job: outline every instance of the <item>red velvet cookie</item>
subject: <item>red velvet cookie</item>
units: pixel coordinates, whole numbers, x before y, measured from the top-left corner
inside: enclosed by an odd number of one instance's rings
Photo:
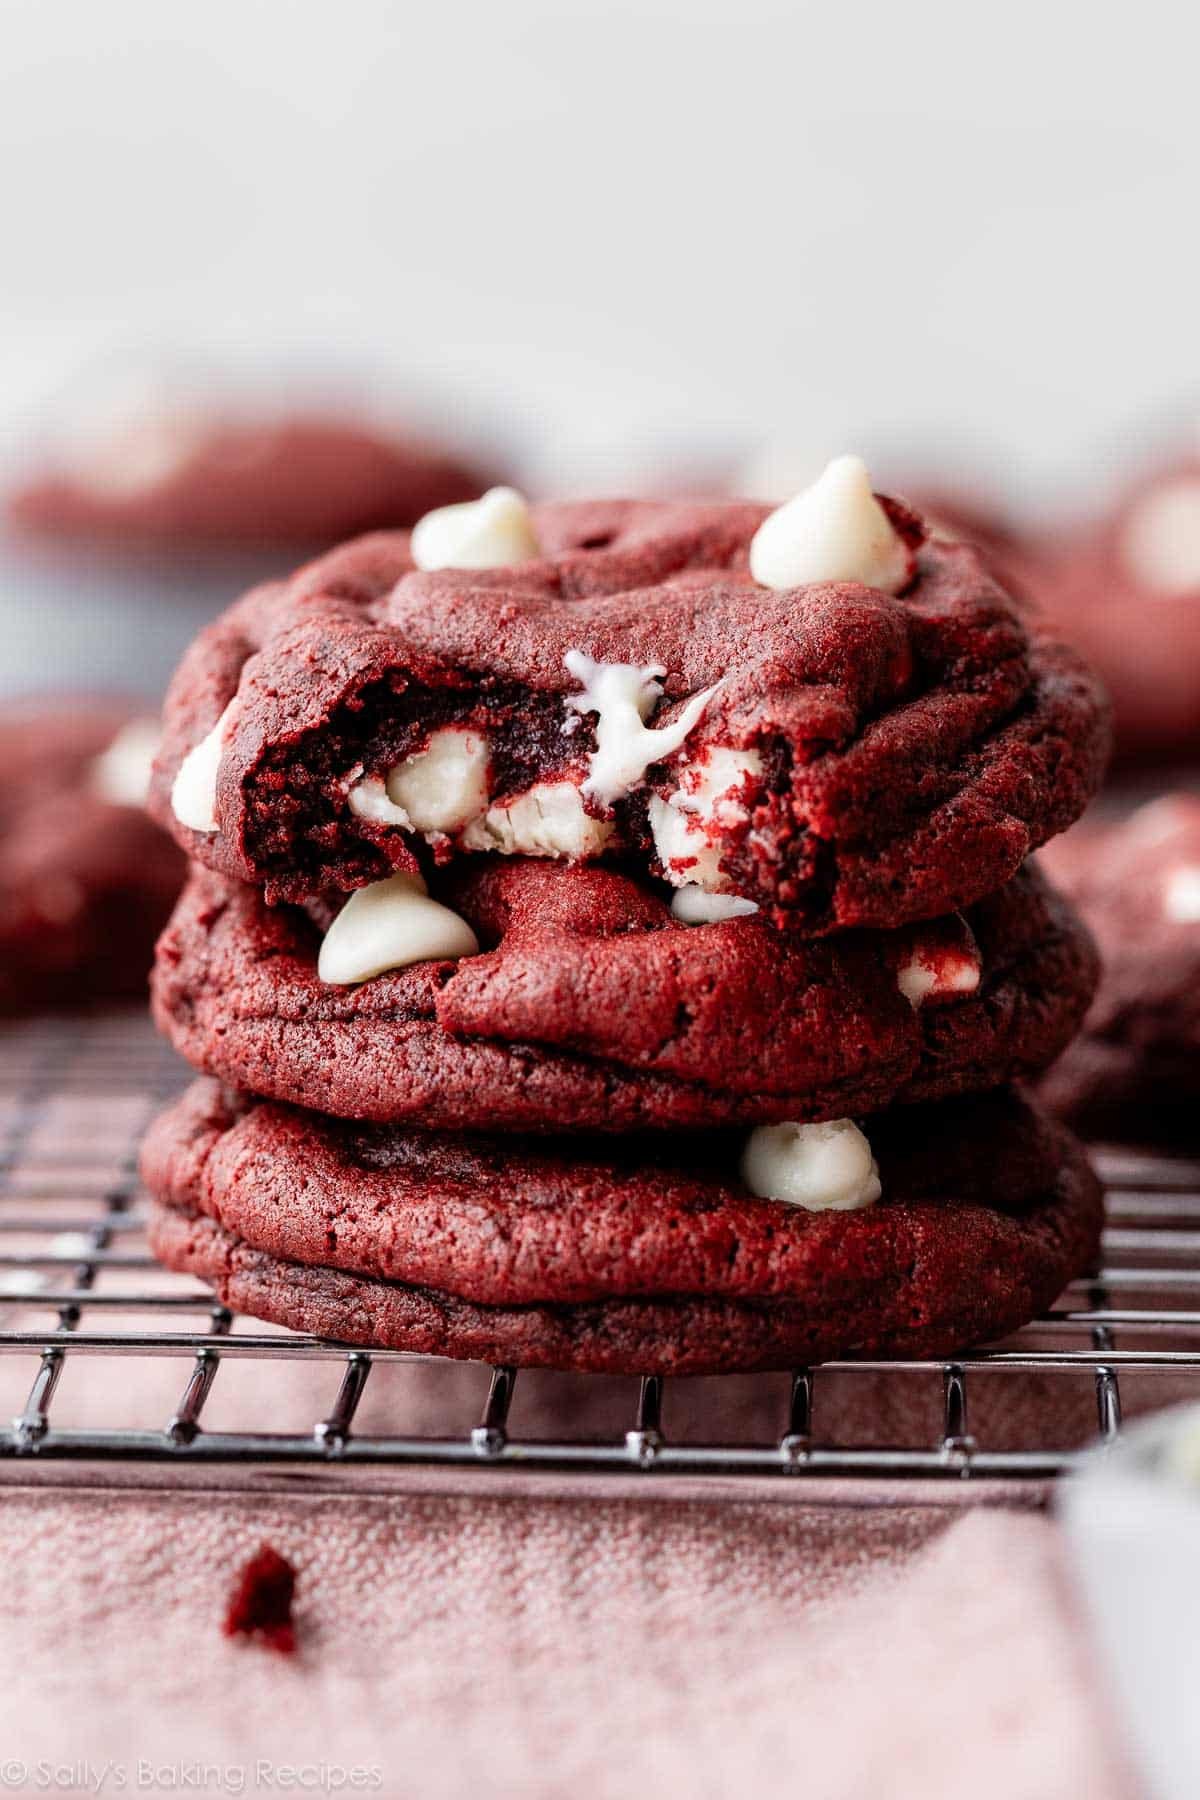
[[[105,544],[124,554],[149,549],[186,553],[214,549],[320,548],[367,529],[409,527],[429,509],[477,496],[487,484],[482,475],[434,444],[391,434],[337,415],[297,413],[274,418],[188,411],[142,419],[73,460],[34,474],[12,492],[6,505],[12,524],[32,535],[60,540],[75,538]]]
[[[144,793],[152,747],[145,739],[152,726],[131,719],[129,709],[117,703],[76,698],[7,704],[0,728],[0,1012],[55,1004],[82,1005],[92,998],[144,994],[155,938],[167,919],[184,877],[184,859],[175,845],[149,818],[137,796]]]
[[[425,1135],[393,1127],[357,1127],[270,1103],[230,1101],[215,1083],[199,1083],[151,1129],[142,1172],[154,1196],[151,1245],[167,1265],[210,1281],[225,1304],[286,1325],[343,1341],[468,1359],[613,1373],[702,1374],[787,1366],[838,1357],[942,1356],[1016,1328],[1050,1304],[1068,1280],[1090,1269],[1099,1247],[1100,1190],[1081,1150],[1063,1129],[1010,1092],[881,1115],[865,1122],[882,1197],[853,1211],[816,1211],[754,1196],[738,1171],[742,1134],[588,1142]]]
[[[1095,985],[1095,954],[1080,924],[1031,866],[966,915],[890,933],[853,933],[816,941],[777,931],[756,916],[690,928],[674,919],[661,895],[607,867],[479,858],[441,876],[434,891],[472,925],[485,952],[456,962],[424,962],[348,987],[327,985],[317,974],[320,908],[267,907],[255,889],[197,870],[158,949],[153,987],[156,1018],[168,1038],[197,1068],[247,1090],[353,1118],[456,1128],[621,1130],[786,1119],[819,1119],[988,1087],[1044,1069],[1077,1029]]]
[[[1122,757],[1181,762],[1200,751],[1200,458],[1159,468],[1124,494],[1106,518],[1049,546],[1036,592],[1055,628],[1087,657],[1107,685],[1113,700],[1117,751]]]
[[[1011,878],[1030,849],[1075,819],[1099,779],[1108,745],[1104,699],[1073,653],[1030,631],[970,547],[924,539],[918,520],[887,502],[912,578],[899,596],[851,581],[778,589],[757,584],[749,572],[750,543],[767,512],[756,505],[614,502],[535,508],[540,559],[494,569],[414,572],[405,536],[370,537],[246,598],[197,640],[172,684],[154,806],[188,851],[218,872],[262,884],[272,901],[354,886],[471,848],[591,857],[621,853],[681,884],[698,880],[752,900],[777,922],[814,934],[851,926],[895,926],[966,906]],[[614,799],[590,703],[613,667],[622,681],[644,676],[633,736],[647,760]],[[177,805],[213,830],[185,827],[172,810],[172,788],[185,757],[208,744],[187,766],[190,786],[208,754],[210,801]]]
[[[1101,1135],[1183,1135],[1200,1142],[1196,1110],[1200,1097],[1200,796],[1178,792],[1146,804],[1125,819],[1086,821],[1050,848],[1047,858],[1093,928],[1104,960],[1101,984],[1082,1034],[1047,1078],[1043,1092],[1053,1107]]]

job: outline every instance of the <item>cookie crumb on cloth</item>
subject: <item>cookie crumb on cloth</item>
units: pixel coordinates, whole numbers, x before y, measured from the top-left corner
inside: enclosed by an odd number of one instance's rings
[[[225,1616],[223,1630],[226,1636],[244,1635],[257,1638],[267,1646],[283,1654],[293,1654],[296,1648],[295,1630],[291,1612],[296,1583],[296,1570],[273,1546],[264,1544],[242,1567]]]

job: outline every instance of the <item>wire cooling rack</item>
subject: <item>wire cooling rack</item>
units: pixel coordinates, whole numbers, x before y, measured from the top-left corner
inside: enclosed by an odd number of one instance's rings
[[[386,1352],[359,1352],[234,1315],[194,1281],[161,1271],[147,1251],[135,1161],[144,1127],[188,1077],[142,1016],[130,1014],[26,1021],[0,1030],[0,1405],[12,1420],[0,1433],[0,1479],[77,1478],[81,1464],[247,1465],[263,1474],[347,1471],[352,1465],[641,1473],[666,1476],[775,1476],[794,1485],[814,1476],[1046,1479],[1072,1467],[1087,1440],[1115,1437],[1126,1413],[1200,1393],[1200,1163],[1114,1150],[1097,1152],[1109,1191],[1103,1267],[1092,1280],[1073,1285],[1050,1313],[1009,1340],[948,1362],[826,1364],[790,1374],[699,1383],[550,1378]],[[523,1392],[537,1392],[528,1427],[520,1419]]]

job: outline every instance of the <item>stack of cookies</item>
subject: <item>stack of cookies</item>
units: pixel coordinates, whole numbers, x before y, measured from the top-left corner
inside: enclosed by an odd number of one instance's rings
[[[243,599],[195,642],[171,687],[152,805],[193,859],[189,884],[158,949],[153,1001],[159,1025],[203,1077],[153,1129],[143,1157],[157,1254],[245,1312],[354,1344],[589,1371],[691,1373],[782,1367],[838,1356],[943,1355],[1016,1328],[1096,1257],[1100,1196],[1080,1146],[1014,1085],[1041,1074],[1077,1030],[1096,982],[1095,951],[1078,921],[1027,857],[1079,814],[1100,778],[1108,745],[1105,701],[1084,665],[1029,624],[967,546],[938,538],[846,456],[787,505],[618,501],[529,507],[509,489],[426,515],[414,530],[368,536]]]

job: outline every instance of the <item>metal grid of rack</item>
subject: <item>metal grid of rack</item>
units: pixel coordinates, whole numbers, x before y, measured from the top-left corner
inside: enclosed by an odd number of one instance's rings
[[[1134,1377],[1166,1376],[1164,1398],[1200,1397],[1200,1162],[1109,1150],[1097,1153],[1109,1190],[1103,1269],[1068,1290],[1050,1314],[1005,1342],[944,1363],[845,1363],[793,1371],[774,1425],[756,1442],[722,1442],[717,1431],[677,1442],[665,1422],[663,1381],[643,1379],[621,1428],[598,1438],[522,1434],[510,1421],[519,1376],[504,1367],[480,1374],[482,1403],[472,1416],[401,1434],[358,1423],[371,1375],[384,1364],[428,1364],[436,1359],[354,1350],[238,1318],[198,1285],[161,1271],[146,1250],[136,1164],[140,1134],[187,1076],[140,1016],[100,1015],[9,1025],[0,1038],[0,1368],[19,1375],[19,1396],[0,1438],[0,1477],[108,1461],[331,1471],[356,1465],[453,1465],[462,1471],[508,1469],[803,1478],[816,1476],[1046,1479],[1072,1467],[1080,1451],[1040,1431],[1033,1408],[1020,1441],[993,1447],[972,1433],[973,1400],[981,1378],[1003,1377],[1017,1405],[1034,1381],[1042,1395],[1067,1391],[1085,1400],[1090,1430],[1111,1439],[1122,1427],[1122,1386]],[[826,1395],[883,1374],[899,1385],[935,1382],[939,1396],[934,1429],[907,1427],[893,1442],[849,1441],[835,1429]],[[227,1428],[209,1425],[212,1396],[227,1368],[247,1358],[257,1363],[257,1416]],[[302,1429],[279,1429],[271,1381],[301,1363],[313,1373],[313,1395],[328,1394]],[[140,1370],[175,1373],[172,1403],[144,1420],[109,1422],[108,1400],[137,1398]],[[64,1374],[86,1361],[94,1418],[62,1420],[57,1402]]]

